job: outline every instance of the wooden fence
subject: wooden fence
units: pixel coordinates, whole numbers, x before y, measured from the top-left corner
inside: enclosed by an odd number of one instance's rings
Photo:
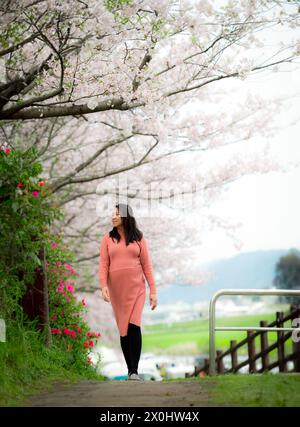
[[[261,373],[265,371],[269,371],[277,367],[279,368],[279,372],[300,372],[300,339],[298,343],[292,340],[292,352],[287,354],[285,342],[292,337],[292,331],[247,331],[247,337],[239,342],[235,340],[231,340],[229,349],[224,352],[220,350],[216,350],[216,365],[218,374],[233,373],[238,373],[244,367],[249,365],[249,373]],[[284,327],[285,323],[300,317],[300,306],[291,305],[289,313],[285,315],[284,312],[276,312],[276,317],[274,321],[270,323],[264,320],[260,321],[260,327]],[[193,374],[185,376],[191,377],[205,374],[209,374],[209,359],[205,359],[203,365],[195,366],[195,370]],[[247,346],[248,357],[239,364],[238,357],[238,351],[242,346]],[[268,333],[277,334],[277,340],[269,346],[268,339]],[[276,356],[276,360],[270,364],[269,353],[277,348]],[[230,355],[231,362],[231,368],[225,368],[224,362],[224,358]],[[260,351],[256,352],[255,337],[260,337]],[[293,361],[293,369],[288,369],[288,362]],[[257,369],[257,360],[261,359],[261,367]],[[296,335],[299,336],[299,330]]]

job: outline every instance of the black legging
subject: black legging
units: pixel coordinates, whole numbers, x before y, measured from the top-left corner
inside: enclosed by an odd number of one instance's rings
[[[141,327],[132,323],[128,323],[128,334],[125,336],[120,336],[120,340],[121,346],[127,366],[128,370],[128,376],[130,373],[134,373],[138,374],[138,365],[141,353],[142,342]]]

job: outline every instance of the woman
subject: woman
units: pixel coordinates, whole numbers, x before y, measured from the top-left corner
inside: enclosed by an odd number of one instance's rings
[[[142,344],[141,325],[142,312],[146,297],[145,274],[150,290],[150,303],[152,311],[157,305],[157,298],[156,285],[147,243],[141,231],[137,228],[132,209],[129,205],[121,203],[116,206],[112,217],[113,229],[102,238],[100,249],[99,281],[103,299],[107,302],[111,302],[114,315],[120,336],[120,342],[128,370],[128,380],[141,380],[138,374],[138,365],[140,357]]]

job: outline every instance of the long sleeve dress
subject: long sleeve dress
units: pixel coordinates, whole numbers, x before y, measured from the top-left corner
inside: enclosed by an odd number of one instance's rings
[[[122,236],[119,242],[115,239],[110,238],[109,233],[106,233],[101,240],[100,250],[99,273],[100,288],[108,286],[111,304],[120,336],[125,336],[128,332],[128,322],[141,326],[142,313],[146,297],[146,292],[145,277],[146,277],[151,294],[156,294],[156,284],[147,242],[144,236],[138,243],[135,241],[126,246],[124,231],[118,233]]]

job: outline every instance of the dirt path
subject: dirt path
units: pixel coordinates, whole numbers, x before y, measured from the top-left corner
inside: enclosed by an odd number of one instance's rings
[[[199,381],[190,380],[165,382],[145,381],[141,382],[133,381],[102,381],[85,380],[74,384],[66,384],[58,383],[53,387],[53,391],[41,393],[37,396],[32,397],[25,402],[22,406],[42,407],[53,406],[77,406],[116,407],[120,406],[129,407],[176,407],[219,406],[212,403],[209,394],[209,388],[213,385],[203,384]]]

